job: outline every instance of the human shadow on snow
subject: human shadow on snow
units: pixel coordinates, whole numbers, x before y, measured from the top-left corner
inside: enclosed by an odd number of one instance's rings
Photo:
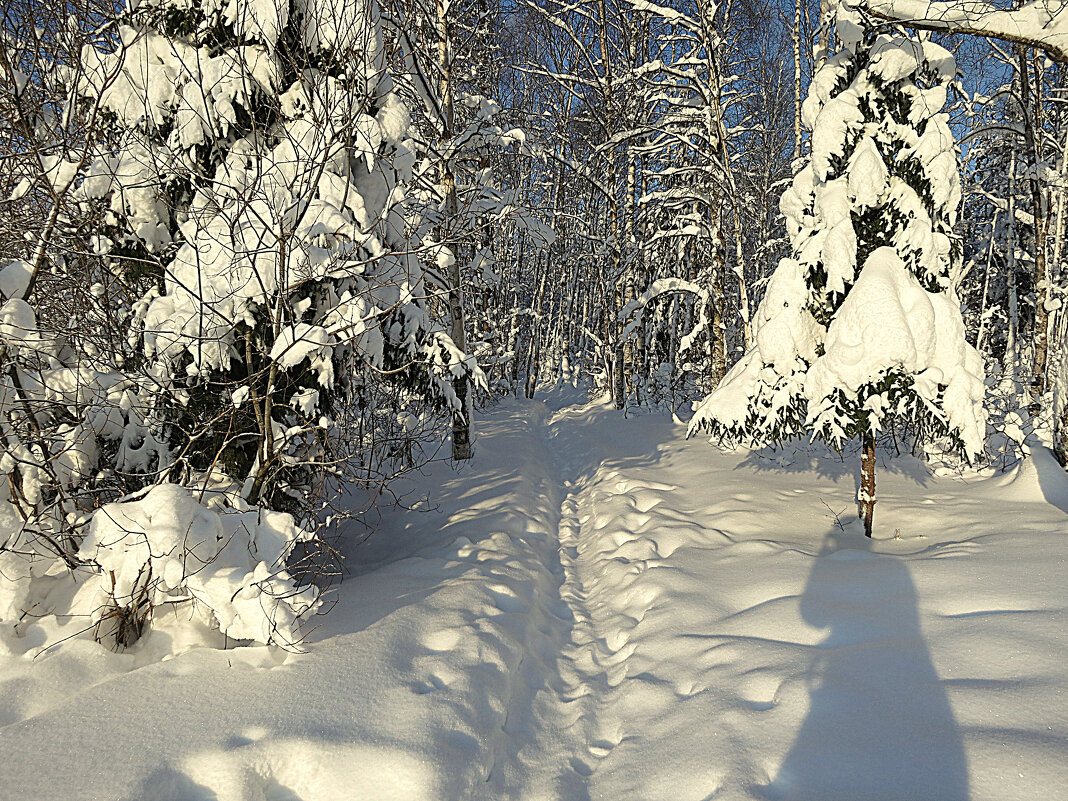
[[[800,603],[801,615],[808,624],[829,630],[826,639],[817,647],[809,675],[810,709],[773,782],[759,791],[770,801],[963,801],[969,798],[968,772],[961,731],[952,712],[944,686],[934,666],[920,627],[916,592],[905,559],[872,551],[872,542],[857,531],[834,529],[827,535],[821,553],[816,558]]]

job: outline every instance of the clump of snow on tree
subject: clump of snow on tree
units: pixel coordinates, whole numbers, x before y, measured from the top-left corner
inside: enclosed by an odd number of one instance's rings
[[[982,450],[984,433],[982,359],[966,342],[958,304],[947,293],[931,293],[922,288],[893,248],[883,247],[873,252],[826,331],[823,354],[809,367],[805,390],[810,403],[808,416],[815,428],[840,436],[845,433],[837,419],[833,400],[839,390],[859,396],[865,387],[877,384],[891,370],[899,370],[913,376],[912,388],[934,415],[944,413],[948,424],[958,431],[968,453],[977,454]],[[873,430],[883,430],[885,420],[897,411],[882,394],[869,394],[864,403]]]

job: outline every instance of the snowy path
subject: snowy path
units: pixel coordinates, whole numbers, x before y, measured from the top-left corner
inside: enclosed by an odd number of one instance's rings
[[[541,665],[548,672],[543,687],[534,695],[526,745],[516,751],[516,764],[500,776],[496,796],[512,798],[558,798],[582,801],[591,797],[589,789],[600,764],[625,737],[623,723],[615,712],[614,694],[628,675],[628,659],[635,650],[629,641],[631,633],[644,616],[654,596],[629,592],[634,578],[649,566],[649,559],[624,556],[621,552],[638,538],[625,535],[604,539],[589,507],[599,501],[590,501],[590,488],[600,476],[590,470],[612,446],[608,440],[581,432],[581,416],[567,409],[548,418],[540,432],[555,480],[547,499],[562,498],[545,543],[556,550],[546,561],[559,560],[558,617],[570,623],[558,641],[558,653],[549,652]],[[630,565],[622,582],[607,583],[606,558]],[[622,496],[626,483],[619,481],[609,503]],[[652,543],[653,556],[660,557]]]
[[[163,801],[706,801],[710,799],[924,800],[1062,798],[1068,771],[1068,480],[1042,457],[1014,473],[979,479],[934,478],[913,459],[896,459],[881,473],[877,524],[889,539],[873,543],[835,526],[834,511],[851,518],[854,464],[821,454],[722,454],[657,416],[624,419],[610,408],[552,400],[502,403],[482,420],[476,460],[458,473],[441,464],[409,489],[434,493],[435,512],[389,512],[378,535],[349,554],[351,575],[302,656],[253,647],[218,653],[197,648],[161,664],[146,654],[113,655],[80,641],[30,662],[26,641],[0,640],[0,746],[0,799]]]

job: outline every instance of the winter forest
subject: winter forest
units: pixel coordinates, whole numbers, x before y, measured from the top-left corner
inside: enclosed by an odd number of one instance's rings
[[[1068,775],[1068,4],[1055,0],[6,0],[0,3],[0,781],[0,799],[143,801],[863,801],[1060,798]]]

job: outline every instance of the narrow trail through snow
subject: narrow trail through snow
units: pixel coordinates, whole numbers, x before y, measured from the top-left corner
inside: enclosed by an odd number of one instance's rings
[[[597,547],[598,536],[588,498],[589,484],[599,476],[597,465],[609,444],[582,432],[572,409],[565,408],[545,418],[539,430],[556,483],[546,497],[561,501],[546,545],[555,546],[560,567],[558,593],[564,614],[557,616],[570,623],[559,642],[554,674],[547,676],[544,688],[532,699],[533,731],[528,743],[516,752],[515,783],[503,782],[499,788],[503,796],[517,799],[542,797],[586,801],[591,798],[589,785],[601,762],[627,736],[621,721],[611,713],[612,694],[627,675],[627,658],[634,652],[628,636],[643,617],[651,596],[632,600],[624,613],[613,604],[620,593],[627,594],[627,583],[607,587],[600,579],[605,575],[600,562],[607,552]],[[616,551],[635,540],[615,543]],[[552,660],[546,660],[545,667],[553,668]]]
[[[510,760],[498,763],[487,798],[579,800],[593,799],[785,799],[938,798],[944,801],[983,796],[990,782],[974,731],[993,702],[992,689],[1017,686],[988,665],[962,663],[950,646],[966,634],[952,623],[968,615],[1006,614],[1018,621],[1035,603],[1024,599],[1024,576],[1003,562],[999,598],[975,612],[934,611],[948,602],[977,594],[968,581],[980,582],[993,510],[1048,520],[1051,532],[1066,533],[1063,517],[1031,476],[1028,497],[1023,476],[976,479],[973,486],[934,478],[911,459],[883,466],[881,518],[896,537],[872,544],[837,524],[850,518],[854,466],[846,461],[795,454],[721,454],[699,442],[683,442],[669,424],[648,420],[627,423],[603,407],[566,406],[548,415],[535,403],[531,432],[550,475],[539,480],[545,531],[543,561],[554,566],[555,592],[543,596],[566,612],[555,616],[556,659],[547,650],[538,662],[544,684],[508,712],[527,725],[511,731]],[[1046,732],[1022,739],[1033,752],[1065,749],[1053,732],[1068,730],[1064,714]],[[1036,663],[1049,662],[1041,643],[1030,641]],[[1064,553],[1064,536],[1041,544]],[[1042,769],[1018,779],[1042,780]]]

